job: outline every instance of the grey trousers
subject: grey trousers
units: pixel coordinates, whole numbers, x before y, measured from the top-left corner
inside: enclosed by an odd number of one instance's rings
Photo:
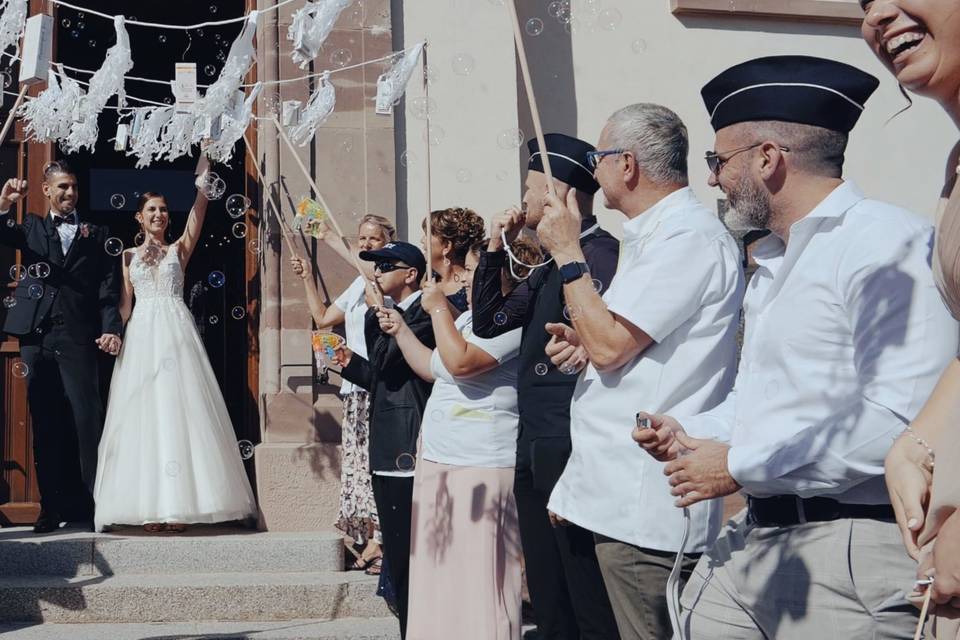
[[[915,580],[916,564],[906,553],[895,522],[855,519],[808,523],[789,527],[758,527],[745,524],[745,509],[730,521],[711,550],[703,555],[682,594],[686,640],[818,640],[822,638],[893,639],[912,639],[919,613],[905,598]]]
[[[667,581],[676,557],[675,553],[646,549],[595,534],[596,552],[603,578],[614,614],[621,640],[662,640],[671,636],[672,632],[667,609],[666,590]],[[681,571],[681,589],[693,570],[699,557],[698,555],[684,555]]]

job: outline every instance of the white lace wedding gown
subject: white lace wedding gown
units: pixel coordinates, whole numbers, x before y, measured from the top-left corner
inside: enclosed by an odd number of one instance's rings
[[[100,444],[94,496],[96,504],[95,525],[97,531],[114,524],[139,525],[154,522],[205,523],[238,520],[256,514],[256,506],[225,403],[192,317],[183,300],[183,273],[178,256],[178,245],[174,244],[162,256],[146,261],[137,252],[128,268],[135,291],[135,305],[113,373],[104,430]]]

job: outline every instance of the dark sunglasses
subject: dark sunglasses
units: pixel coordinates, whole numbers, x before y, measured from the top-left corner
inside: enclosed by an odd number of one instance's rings
[[[396,270],[403,269],[409,269],[414,268],[403,264],[399,264],[385,261],[375,263],[375,269],[383,273],[389,273]]]
[[[587,152],[586,157],[587,164],[590,169],[594,171],[596,170],[603,158],[609,155],[615,155],[624,153],[627,151],[623,149],[612,149],[608,150],[598,150]]]
[[[718,176],[724,165],[728,162],[735,156],[746,151],[759,147],[765,143],[765,141],[735,149],[726,152],[722,155],[713,151],[707,151],[704,157],[709,169],[714,176]],[[783,152],[789,152],[789,148],[780,145],[779,149]]]

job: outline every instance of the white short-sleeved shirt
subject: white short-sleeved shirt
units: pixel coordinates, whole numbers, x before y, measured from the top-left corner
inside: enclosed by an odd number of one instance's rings
[[[472,314],[468,312],[460,315],[454,323],[467,342],[483,350],[500,363],[497,368],[469,378],[454,378],[443,364],[438,350],[434,350],[431,361],[431,369],[436,379],[425,410],[421,429],[424,459],[434,462],[459,466],[503,468],[515,466],[518,424],[517,383],[517,356],[520,346],[522,329],[518,328],[491,339],[480,338],[472,333]]]
[[[917,415],[947,365],[957,352],[958,328],[937,291],[931,269],[933,227],[921,217],[891,205],[867,199],[855,184],[846,180],[806,216],[791,226],[787,245],[773,234],[758,242],[752,254],[759,267],[751,279],[744,301],[745,335],[736,388],[720,406],[694,417],[676,416],[691,435],[729,440],[728,471],[751,496],[796,495],[803,497],[825,495],[849,504],[885,504],[890,502],[884,480],[884,459],[893,441]]]
[[[744,282],[737,244],[715,214],[700,203],[688,187],[668,195],[644,213],[626,223],[617,272],[603,298],[610,311],[647,333],[655,342],[616,371],[600,372],[589,364],[578,381],[571,404],[572,454],[549,500],[549,509],[566,519],[596,533],[644,548],[676,552],[679,548],[683,530],[682,510],[676,507],[663,466],[637,446],[631,437],[637,411],[671,414],[707,410],[723,400],[732,387],[736,371],[736,336]],[[722,500],[712,500],[693,505],[687,553],[705,550],[720,530],[722,515]]]
[[[345,320],[346,343],[353,352],[364,358],[368,357],[367,352],[364,329],[365,317],[368,307],[365,301],[365,281],[363,277],[358,276],[351,284],[333,303],[337,307],[344,312]],[[340,395],[346,395],[360,388],[343,378],[340,390]]]

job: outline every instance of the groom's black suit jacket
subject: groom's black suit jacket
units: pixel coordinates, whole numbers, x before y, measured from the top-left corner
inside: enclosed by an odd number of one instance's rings
[[[14,294],[17,304],[8,310],[3,330],[9,334],[21,336],[43,332],[43,323],[48,317],[62,316],[66,331],[75,342],[88,344],[104,333],[121,334],[122,324],[118,309],[120,293],[120,259],[107,253],[104,246],[110,234],[107,227],[80,220],[76,235],[66,255],[62,251],[61,241],[51,215],[44,218],[31,214],[26,215],[23,224],[17,224],[12,212],[0,218],[0,243],[22,250],[22,265],[28,275],[18,282]],[[31,276],[29,266],[41,262],[49,264],[50,275],[42,279]],[[31,297],[30,290],[35,283],[44,288],[40,298]]]

